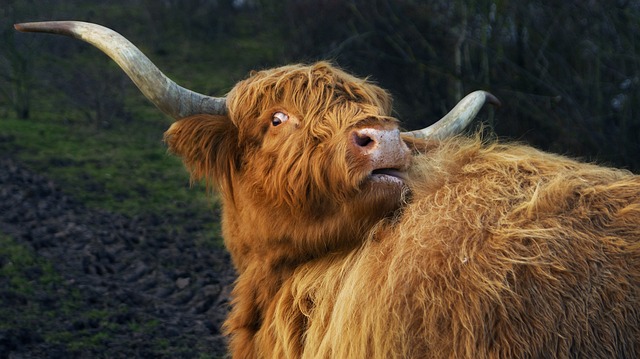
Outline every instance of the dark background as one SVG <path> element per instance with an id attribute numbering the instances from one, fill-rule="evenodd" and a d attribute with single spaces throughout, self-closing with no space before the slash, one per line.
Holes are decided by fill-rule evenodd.
<path id="1" fill-rule="evenodd" d="M 49 36 L 16 34 L 11 25 L 15 22 L 58 19 L 86 20 L 109 26 L 128 37 L 177 82 L 200 92 L 222 95 L 253 69 L 326 59 L 358 75 L 369 77 L 393 93 L 397 115 L 409 130 L 429 124 L 450 109 L 463 95 L 477 89 L 486 89 L 500 98 L 504 106 L 485 121 L 499 137 L 525 142 L 543 149 L 636 171 L 640 170 L 639 67 L 640 2 L 627 0 L 598 1 L 582 0 L 550 1 L 351 0 L 293 0 L 271 1 L 249 0 L 200 0 L 24 1 L 7 0 L 0 10 L 0 115 L 29 119 L 54 110 L 73 123 L 85 121 L 100 126 L 139 118 L 135 89 L 113 65 L 83 43 Z"/>

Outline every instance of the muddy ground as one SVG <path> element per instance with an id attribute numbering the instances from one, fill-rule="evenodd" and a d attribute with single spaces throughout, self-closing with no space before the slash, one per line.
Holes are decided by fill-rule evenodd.
<path id="1" fill-rule="evenodd" d="M 200 231 L 204 221 L 216 220 L 215 213 L 187 213 L 143 216 L 135 218 L 88 208 L 64 192 L 52 181 L 33 172 L 11 158 L 1 158 L 0 163 L 0 236 L 4 235 L 0 257 L 0 358 L 215 358 L 225 356 L 225 341 L 220 328 L 228 308 L 230 286 L 235 276 L 225 249 L 199 245 L 189 231 Z"/>

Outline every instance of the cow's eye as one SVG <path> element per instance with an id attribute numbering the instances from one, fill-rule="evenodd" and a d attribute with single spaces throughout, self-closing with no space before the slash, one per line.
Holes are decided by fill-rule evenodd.
<path id="1" fill-rule="evenodd" d="M 285 113 L 279 112 L 275 112 L 277 113 L 274 113 L 272 118 L 272 122 L 271 122 L 273 126 L 277 126 L 287 121 L 290 118 Z"/>

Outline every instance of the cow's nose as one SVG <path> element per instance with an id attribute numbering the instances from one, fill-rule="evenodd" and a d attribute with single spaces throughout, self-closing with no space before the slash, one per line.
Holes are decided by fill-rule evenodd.
<path id="1" fill-rule="evenodd" d="M 353 143 L 357 148 L 366 153 L 375 150 L 380 140 L 381 136 L 381 131 L 375 129 L 367 128 L 359 129 L 353 130 L 351 134 Z"/>
<path id="2" fill-rule="evenodd" d="M 405 168 L 410 160 L 410 151 L 400 136 L 400 132 L 397 128 L 393 129 L 381 129 L 369 127 L 354 129 L 349 133 L 350 139 L 350 147 L 354 150 L 354 154 L 360 158 L 367 161 L 372 169 L 385 168 L 392 168 L 401 169 Z"/>

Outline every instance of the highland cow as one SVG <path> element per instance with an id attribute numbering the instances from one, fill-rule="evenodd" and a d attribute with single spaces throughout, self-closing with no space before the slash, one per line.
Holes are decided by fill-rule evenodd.
<path id="1" fill-rule="evenodd" d="M 640 178 L 628 172 L 582 163 L 517 144 L 504 144 L 454 135 L 471 120 L 488 95 L 480 92 L 462 101 L 449 115 L 428 130 L 401 133 L 391 113 L 390 95 L 373 83 L 352 76 L 326 63 L 288 66 L 257 72 L 237 84 L 225 98 L 211 98 L 176 86 L 121 36 L 95 25 L 65 22 L 17 25 L 19 30 L 61 33 L 83 39 L 99 47 L 120 64 L 139 87 L 161 110 L 177 119 L 164 136 L 170 150 L 181 157 L 194 178 L 205 180 L 222 196 L 223 235 L 238 273 L 231 311 L 225 325 L 233 358 L 640 358 Z"/>

